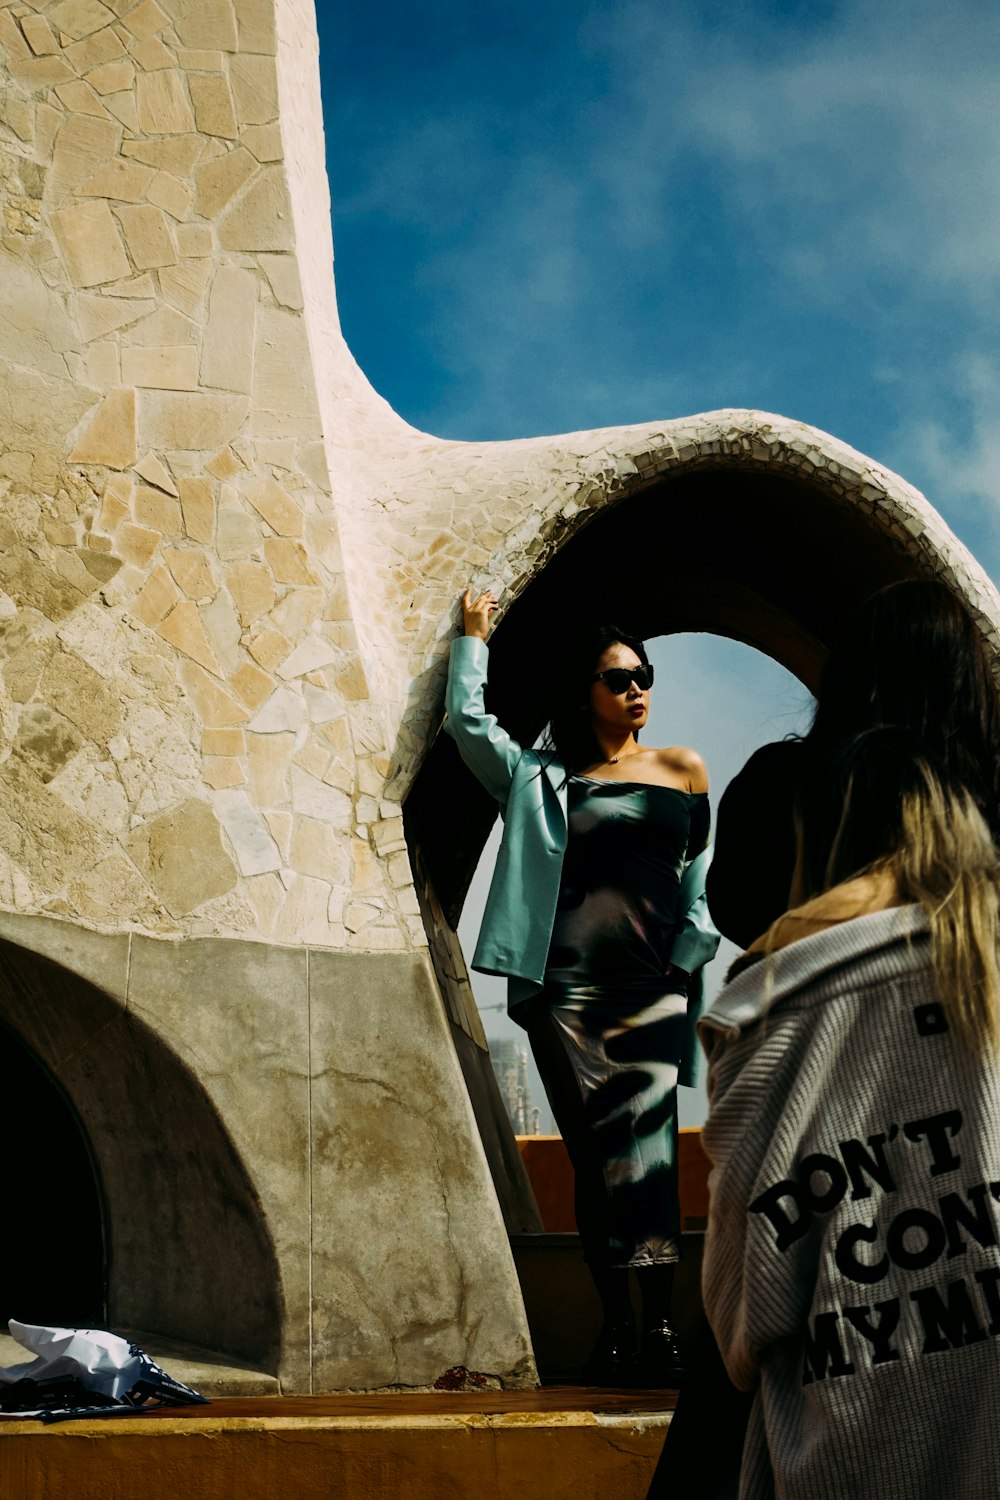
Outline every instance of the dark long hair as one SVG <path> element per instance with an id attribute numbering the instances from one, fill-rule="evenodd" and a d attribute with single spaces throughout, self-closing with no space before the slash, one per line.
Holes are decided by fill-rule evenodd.
<path id="1" fill-rule="evenodd" d="M 949 589 L 937 581 L 910 580 L 890 585 L 872 596 L 853 617 L 831 654 L 823 671 L 813 725 L 804 740 L 806 766 L 817 763 L 839 743 L 884 725 L 909 732 L 910 742 L 948 786 L 965 788 L 1000 844 L 1000 698 L 983 638 L 965 607 Z"/>
<path id="2" fill-rule="evenodd" d="M 602 760 L 602 753 L 591 723 L 590 698 L 593 679 L 601 656 L 613 644 L 621 644 L 634 651 L 644 664 L 649 663 L 643 641 L 615 625 L 602 623 L 585 628 L 570 641 L 568 648 L 560 653 L 562 668 L 555 686 L 555 701 L 542 746 L 564 765 L 568 773 L 577 772 Z"/>

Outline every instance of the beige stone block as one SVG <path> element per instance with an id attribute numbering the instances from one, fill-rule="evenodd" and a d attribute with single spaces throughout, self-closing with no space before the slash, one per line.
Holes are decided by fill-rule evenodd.
<path id="1" fill-rule="evenodd" d="M 261 526 L 255 515 L 251 515 L 240 502 L 237 494 L 232 486 L 224 485 L 218 514 L 217 537 L 217 550 L 221 559 L 226 562 L 249 556 L 259 548 L 261 540 Z"/>
<path id="2" fill-rule="evenodd" d="M 137 206 L 121 207 L 115 211 L 122 227 L 133 263 L 140 270 L 175 265 L 177 257 L 167 221 L 162 211 L 150 203 Z"/>
<path id="3" fill-rule="evenodd" d="M 100 389 L 118 385 L 121 379 L 118 346 L 112 342 L 97 342 L 88 348 L 85 359 L 85 367 L 87 383 L 95 388 Z"/>
<path id="4" fill-rule="evenodd" d="M 264 551 L 267 562 L 276 580 L 281 583 L 310 586 L 319 584 L 320 580 L 309 565 L 307 554 L 301 543 L 288 538 L 268 537 L 264 543 Z"/>
<path id="5" fill-rule="evenodd" d="M 139 127 L 134 92 L 130 90 L 104 96 L 104 103 L 106 108 L 127 130 L 138 133 Z"/>
<path id="6" fill-rule="evenodd" d="M 175 229 L 175 239 L 180 257 L 200 259 L 214 254 L 214 244 L 210 226 L 195 224 L 181 224 Z"/>
<path id="7" fill-rule="evenodd" d="M 163 210 L 177 220 L 184 219 L 190 210 L 193 196 L 191 188 L 179 179 L 167 173 L 160 172 L 155 175 L 146 193 L 149 202 Z"/>
<path id="8" fill-rule="evenodd" d="M 213 451 L 232 439 L 242 427 L 249 409 L 247 397 L 209 393 L 156 392 L 145 390 L 139 394 L 139 423 L 144 445 L 169 452 L 187 450 L 194 452 Z"/>
<path id="9" fill-rule="evenodd" d="M 193 346 L 186 345 L 171 347 L 129 347 L 122 351 L 123 379 L 127 384 L 145 388 L 181 391 L 194 391 L 198 389 L 198 352 Z"/>
<path id="10" fill-rule="evenodd" d="M 283 307 L 294 310 L 302 310 L 304 303 L 298 269 L 294 256 L 287 254 L 263 255 L 258 255 L 258 260 L 266 276 L 274 297 Z"/>
<path id="11" fill-rule="evenodd" d="M 80 657 L 67 651 L 56 651 L 49 660 L 42 675 L 40 688 L 45 701 L 50 707 L 71 721 L 89 739 L 104 747 L 118 731 L 122 716 L 122 710 L 115 684 L 106 681 Z"/>
<path id="12" fill-rule="evenodd" d="M 321 430 L 316 394 L 315 376 L 304 319 L 297 314 L 274 307 L 262 307 L 258 315 L 254 375 L 254 433 L 260 437 L 285 437 L 293 435 L 308 438 L 317 436 Z"/>
<path id="13" fill-rule="evenodd" d="M 60 382 L 66 378 L 65 354 L 76 349 L 79 341 L 71 320 L 67 317 L 61 297 L 47 286 L 30 266 L 9 257 L 4 260 L 0 289 L 0 357 L 10 361 L 11 366 L 31 366 L 40 374 L 52 375 Z"/>
<path id="14" fill-rule="evenodd" d="M 116 157 L 121 139 L 121 127 L 113 120 L 83 116 L 66 119 L 59 128 L 52 152 L 52 165 L 48 176 L 47 191 L 57 202 L 100 166 Z M 127 269 L 117 274 L 127 274 Z"/>
<path id="15" fill-rule="evenodd" d="M 117 925 L 121 922 L 123 913 L 134 914 L 140 920 L 150 920 L 155 914 L 150 888 L 124 854 L 119 852 L 111 855 L 85 874 L 69 888 L 68 894 L 71 907 L 83 920 L 110 925 Z"/>
<path id="16" fill-rule="evenodd" d="M 149 452 L 136 462 L 134 466 L 136 472 L 150 484 L 170 495 L 178 498 L 179 492 L 171 475 L 154 453 Z"/>
<path id="17" fill-rule="evenodd" d="M 189 73 L 198 72 L 220 73 L 225 71 L 225 61 L 224 54 L 219 50 L 183 48 L 177 50 L 177 61 L 179 66 Z"/>
<path id="18" fill-rule="evenodd" d="M 83 80 L 72 80 L 55 86 L 56 94 L 62 104 L 73 113 L 108 118 L 108 113 L 95 90 Z"/>
<path id="19" fill-rule="evenodd" d="M 200 0 L 199 4 L 190 8 L 186 15 L 176 18 L 175 27 L 179 38 L 184 47 L 215 50 L 232 53 L 236 51 L 238 43 L 236 18 L 231 0 Z"/>
<path id="20" fill-rule="evenodd" d="M 25 61 L 10 62 L 8 70 L 11 76 L 19 82 L 34 90 L 72 80 L 73 73 L 63 57 L 47 56 L 37 58 L 29 56 Z"/>
<path id="21" fill-rule="evenodd" d="M 60 45 L 47 20 L 42 15 L 35 15 L 26 15 L 21 18 L 21 29 L 33 53 L 37 56 L 60 53 Z M 0 40 L 6 42 L 8 32 Z"/>
<path id="22" fill-rule="evenodd" d="M 0 99 L 0 116 L 22 143 L 31 144 L 35 139 L 37 114 L 35 107 L 30 100 L 9 98 Z M 48 152 L 43 146 L 42 151 L 47 156 Z"/>
<path id="23" fill-rule="evenodd" d="M 238 759 L 222 757 L 204 757 L 202 764 L 202 776 L 206 784 L 216 790 L 238 787 L 245 784 L 247 780 L 247 773 Z"/>
<path id="24" fill-rule="evenodd" d="M 258 807 L 279 807 L 289 801 L 289 787 L 288 778 L 294 750 L 295 737 L 292 733 L 248 734 L 247 749 L 250 791 Z"/>
<path id="25" fill-rule="evenodd" d="M 198 214 L 207 219 L 214 220 L 261 170 L 255 159 L 241 146 L 237 145 L 234 149 L 201 164 L 195 169 L 195 204 Z"/>
<path id="26" fill-rule="evenodd" d="M 291 648 L 291 643 L 286 636 L 279 631 L 266 628 L 247 643 L 247 650 L 266 671 L 273 671 L 286 656 Z"/>
<path id="27" fill-rule="evenodd" d="M 140 68 L 147 74 L 172 70 L 176 65 L 176 59 L 172 51 L 166 47 L 157 36 L 129 41 L 129 48 L 131 55 Z"/>
<path id="28" fill-rule="evenodd" d="M 155 628 L 179 602 L 181 595 L 166 567 L 160 565 L 150 575 L 131 607 L 130 613 L 144 624 Z"/>
<path id="29" fill-rule="evenodd" d="M 402 818 L 397 817 L 376 822 L 372 825 L 371 834 L 373 844 L 379 856 L 384 859 L 394 853 L 403 851 L 406 847 Z"/>
<path id="30" fill-rule="evenodd" d="M 221 676 L 222 670 L 209 641 L 197 606 L 191 601 L 180 601 L 160 627 L 158 633 L 177 649 L 214 675 Z"/>
<path id="31" fill-rule="evenodd" d="M 230 78 L 240 124 L 244 127 L 266 125 L 277 119 L 278 111 L 278 98 L 276 68 L 274 58 L 265 56 L 242 53 L 232 59 L 230 66 Z"/>
<path id="32" fill-rule="evenodd" d="M 162 538 L 161 533 L 130 523 L 125 523 L 121 527 L 116 539 L 118 550 L 125 561 L 143 569 L 152 558 Z"/>
<path id="33" fill-rule="evenodd" d="M 269 475 L 254 475 L 247 480 L 244 491 L 245 497 L 271 528 L 281 536 L 288 537 L 302 536 L 304 526 L 303 512 L 294 499 Z"/>
<path id="34" fill-rule="evenodd" d="M 275 921 L 285 900 L 285 890 L 279 877 L 274 872 L 262 875 L 250 877 L 243 882 L 256 917 L 258 933 L 266 937 L 271 935 Z"/>
<path id="35" fill-rule="evenodd" d="M 140 525 L 172 538 L 181 538 L 184 533 L 180 504 L 177 499 L 155 488 L 148 486 L 139 486 L 135 499 L 134 508 L 135 519 Z"/>
<path id="36" fill-rule="evenodd" d="M 232 93 L 225 77 L 215 73 L 194 73 L 189 76 L 188 82 L 198 128 L 203 134 L 215 136 L 235 141 L 239 135 Z"/>
<path id="37" fill-rule="evenodd" d="M 369 697 L 369 684 L 360 658 L 355 658 L 335 674 L 334 681 L 337 689 L 343 698 L 349 702 L 363 701 Z"/>
<path id="38" fill-rule="evenodd" d="M 131 507 L 135 486 L 124 474 L 115 474 L 108 481 L 104 490 L 98 524 L 105 532 L 113 532 L 122 521 L 131 514 Z"/>
<path id="39" fill-rule="evenodd" d="M 159 275 L 162 296 L 171 306 L 192 317 L 198 316 L 212 269 L 211 262 L 203 259 L 189 260 L 184 264 L 161 269 Z M 177 226 L 178 241 L 185 228 L 204 228 L 204 226 Z M 211 240 L 211 231 L 207 230 L 208 235 Z"/>
<path id="40" fill-rule="evenodd" d="M 224 249 L 257 253 L 291 251 L 294 246 L 294 229 L 282 168 L 273 166 L 260 168 L 253 162 L 257 175 L 240 197 L 223 213 L 218 225 L 219 242 Z"/>
<path id="41" fill-rule="evenodd" d="M 136 433 L 136 402 L 134 390 L 123 389 L 110 392 L 85 424 L 69 456 L 69 462 L 102 464 L 107 467 L 120 470 L 130 467 L 138 456 Z"/>
<path id="42" fill-rule="evenodd" d="M 274 693 L 275 685 L 272 677 L 253 663 L 244 661 L 230 677 L 230 685 L 244 703 L 252 710 L 258 709 Z"/>
<path id="43" fill-rule="evenodd" d="M 116 14 L 98 0 L 62 0 L 48 14 L 56 30 L 77 41 L 114 23 Z"/>
<path id="44" fill-rule="evenodd" d="M 250 716 L 248 709 L 202 668 L 191 662 L 181 662 L 180 667 L 180 678 L 203 724 L 207 727 L 220 728 L 245 723 Z"/>
<path id="45" fill-rule="evenodd" d="M 327 913 L 331 889 L 329 883 L 309 877 L 295 875 L 284 905 L 274 928 L 274 939 L 279 942 L 324 946 L 332 946 L 331 929 Z"/>
<path id="46" fill-rule="evenodd" d="M 164 560 L 176 582 L 186 595 L 197 602 L 206 602 L 215 597 L 218 587 L 207 558 L 201 550 L 190 548 L 169 548 L 164 550 Z"/>
<path id="47" fill-rule="evenodd" d="M 74 299 L 77 318 L 85 341 L 89 342 L 128 325 L 143 315 L 143 309 L 134 302 L 83 294 Z"/>
<path id="48" fill-rule="evenodd" d="M 257 279 L 252 273 L 236 266 L 222 266 L 215 275 L 209 299 L 209 314 L 206 326 L 201 365 L 201 380 L 205 386 L 250 394 L 253 383 L 253 372 Z"/>
<path id="49" fill-rule="evenodd" d="M 211 809 L 203 802 L 191 798 L 179 807 L 142 825 L 124 841 L 126 851 L 172 917 L 182 917 L 204 902 L 231 890 L 237 883 L 237 868 L 223 847 L 219 823 Z"/>
<path id="50" fill-rule="evenodd" d="M 115 61 L 102 64 L 87 75 L 87 81 L 101 97 L 132 90 L 135 79 L 135 67 L 126 57 Z"/>
<path id="51" fill-rule="evenodd" d="M 277 163 L 283 160 L 283 147 L 279 125 L 276 123 L 247 127 L 240 131 L 240 140 L 261 164 Z"/>
<path id="52" fill-rule="evenodd" d="M 241 624 L 245 627 L 250 625 L 273 608 L 275 601 L 273 579 L 268 569 L 258 562 L 244 561 L 232 563 L 225 571 L 226 584 L 238 610 Z"/>
<path id="53" fill-rule="evenodd" d="M 245 467 L 242 461 L 232 448 L 227 446 L 219 451 L 205 466 L 207 470 L 217 478 L 223 481 L 229 480 L 236 474 L 242 471 Z"/>
<path id="54" fill-rule="evenodd" d="M 0 769 L 0 849 L 28 875 L 43 895 L 58 890 L 106 854 L 106 841 L 88 821 L 71 808 L 28 767 L 12 756 Z"/>
<path id="55" fill-rule="evenodd" d="M 75 205 L 57 210 L 50 216 L 53 230 L 71 278 L 76 285 L 83 287 L 114 281 L 131 273 L 121 236 L 106 202 L 96 201 Z"/>
<path id="56" fill-rule="evenodd" d="M 123 24 L 134 36 L 140 39 L 156 35 L 169 24 L 169 17 L 154 0 L 142 0 L 141 4 L 123 13 Z"/>
<path id="57" fill-rule="evenodd" d="M 323 595 L 321 590 L 300 588 L 290 591 L 271 613 L 271 622 L 291 640 L 299 640 L 323 614 Z"/>
<path id="58" fill-rule="evenodd" d="M 155 296 L 155 286 L 149 274 L 144 272 L 121 281 L 115 282 L 104 289 L 103 295 L 112 296 L 121 299 L 147 300 L 151 302 Z M 144 307 L 136 310 L 144 315 L 151 310 Z"/>
<path id="59" fill-rule="evenodd" d="M 322 780 L 329 765 L 331 757 L 329 746 L 315 736 L 311 736 L 304 745 L 297 752 L 294 758 L 294 763 L 316 778 Z"/>
<path id="60" fill-rule="evenodd" d="M 3 683 L 7 694 L 15 703 L 26 703 L 33 697 L 38 689 L 44 669 L 57 647 L 55 640 L 27 639 L 26 643 L 14 650 L 3 665 Z M 45 623 L 41 615 L 33 615 L 33 611 L 23 610 L 18 618 L 16 626 L 36 631 Z"/>
<path id="61" fill-rule="evenodd" d="M 309 817 L 295 816 L 290 855 L 290 862 L 293 868 L 301 874 L 318 878 L 337 884 L 346 878 L 348 859 L 342 840 L 325 824 Z"/>
<path id="62" fill-rule="evenodd" d="M 154 72 L 140 73 L 136 80 L 136 98 L 140 130 L 150 135 L 185 135 L 197 129 L 186 89 L 184 76 L 179 70 L 164 68 Z"/>
<path id="63" fill-rule="evenodd" d="M 215 534 L 215 502 L 210 482 L 198 476 L 180 478 L 179 487 L 185 531 L 192 540 L 211 544 Z"/>
<path id="64" fill-rule="evenodd" d="M 213 600 L 201 608 L 200 613 L 210 643 L 222 667 L 225 676 L 236 671 L 240 660 L 239 649 L 241 630 L 237 615 L 225 591 L 217 591 Z"/>
<path id="65" fill-rule="evenodd" d="M 20 716 L 16 735 L 11 746 L 11 752 L 19 758 L 47 785 L 80 749 L 84 742 L 77 729 L 65 718 L 44 704 L 31 704 L 26 707 Z"/>
<path id="66" fill-rule="evenodd" d="M 157 170 L 165 171 L 183 179 L 189 176 L 206 147 L 206 139 L 198 134 L 187 134 L 161 140 L 147 140 L 125 141 L 122 146 L 122 154 Z"/>
<path id="67" fill-rule="evenodd" d="M 354 837 L 351 841 L 352 890 L 357 893 L 380 889 L 382 884 L 382 875 L 381 866 L 374 854 L 368 841 Z"/>
<path id="68" fill-rule="evenodd" d="M 203 755 L 209 755 L 227 757 L 243 757 L 246 753 L 246 736 L 244 730 L 237 728 L 214 728 L 203 731 L 201 746 Z"/>
<path id="69" fill-rule="evenodd" d="M 270 810 L 263 814 L 269 830 L 282 856 L 283 860 L 287 863 L 290 854 L 291 840 L 294 823 L 293 815 L 289 812 Z"/>
<path id="70" fill-rule="evenodd" d="M 117 157 L 112 161 L 103 164 L 80 183 L 77 190 L 80 195 L 114 199 L 120 201 L 135 203 L 141 202 L 155 174 L 152 170 Z"/>
<path id="71" fill-rule="evenodd" d="M 275 8 L 273 0 L 240 0 L 239 14 L 241 50 L 246 53 L 274 53 L 276 49 L 275 22 Z"/>
<path id="72" fill-rule="evenodd" d="M 0 11 L 0 45 L 10 64 L 23 63 L 31 58 L 32 53 L 27 41 L 9 11 Z"/>
<path id="73" fill-rule="evenodd" d="M 96 68 L 125 56 L 125 47 L 113 28 L 109 27 L 94 33 L 88 37 L 65 48 L 64 55 L 68 62 L 78 74 L 88 74 Z"/>

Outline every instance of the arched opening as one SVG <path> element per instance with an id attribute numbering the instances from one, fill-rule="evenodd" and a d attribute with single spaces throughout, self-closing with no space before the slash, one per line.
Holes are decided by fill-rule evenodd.
<path id="1" fill-rule="evenodd" d="M 105 1227 L 102 1196 L 86 1133 L 71 1101 L 41 1061 L 8 1026 L 0 1025 L 0 1087 L 8 1122 L 8 1145 L 3 1170 L 7 1230 L 0 1243 L 0 1321 L 5 1326 L 9 1319 L 66 1326 L 100 1325 L 106 1317 Z"/>
<path id="2" fill-rule="evenodd" d="M 532 743 L 547 720 L 546 677 L 557 665 L 560 639 L 587 619 L 622 619 L 645 638 L 691 630 L 732 637 L 771 656 L 812 690 L 830 644 L 845 621 L 873 590 L 893 580 L 932 572 L 933 554 L 873 523 L 870 510 L 819 479 L 701 460 L 605 508 L 570 537 L 549 536 L 530 582 L 506 611 L 492 638 L 489 705 L 506 727 L 523 743 Z M 483 1045 L 473 1046 L 475 1026 L 461 1011 L 475 1008 L 455 930 L 473 872 L 497 812 L 493 802 L 462 764 L 449 736 L 438 735 L 404 806 L 407 833 L 436 967 L 459 1038 L 459 1049 L 509 1228 L 527 1227 L 524 1188 Z"/>
<path id="3" fill-rule="evenodd" d="M 111 993 L 72 969 L 15 942 L 0 940 L 0 1067 L 18 1075 L 13 1094 L 4 1089 L 9 1112 L 3 1167 L 9 1195 L 6 1236 L 17 1243 L 4 1268 L 4 1313 L 44 1324 L 101 1322 L 117 1330 L 159 1335 L 274 1373 L 278 1370 L 282 1324 L 282 1290 L 275 1252 L 258 1194 L 234 1143 L 203 1087 L 171 1047 L 133 1012 L 115 988 L 115 970 L 124 975 L 129 939 L 82 935 L 40 918 L 6 918 L 6 922 L 52 943 L 72 961 L 75 947 L 90 948 L 90 967 L 104 967 Z"/>

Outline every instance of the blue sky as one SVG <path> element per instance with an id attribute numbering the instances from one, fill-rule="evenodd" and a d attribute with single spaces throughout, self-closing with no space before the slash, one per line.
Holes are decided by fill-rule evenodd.
<path id="1" fill-rule="evenodd" d="M 1000 576 L 1000 7 L 991 0 L 775 0 L 610 0 L 428 0 L 418 5 L 386 0 L 376 13 L 356 0 L 318 0 L 339 304 L 346 338 L 374 386 L 416 427 L 453 439 L 500 439 L 675 417 L 726 406 L 757 407 L 819 426 L 897 471 L 923 491 L 995 579 Z M 693 743 L 706 755 L 717 793 L 754 745 L 804 723 L 808 700 L 782 669 L 733 643 L 685 638 L 654 650 L 661 682 L 649 739 Z"/>
<path id="2" fill-rule="evenodd" d="M 356 0 L 320 0 L 321 45 L 339 296 L 345 335 L 372 382 L 411 423 L 449 438 L 504 438 L 671 417 L 729 405 L 764 408 L 820 426 L 895 469 L 925 492 L 996 578 L 1000 573 L 1000 428 L 1000 190 L 1000 8 L 988 0 L 775 3 L 648 0 L 587 4 L 585 0 L 428 0 L 419 6 L 387 0 L 376 14 Z"/>

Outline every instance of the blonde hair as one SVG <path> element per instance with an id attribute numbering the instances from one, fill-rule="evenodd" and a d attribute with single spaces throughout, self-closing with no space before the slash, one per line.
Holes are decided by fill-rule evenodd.
<path id="1" fill-rule="evenodd" d="M 812 790 L 802 800 L 797 821 L 797 859 L 791 899 L 793 907 L 857 874 L 887 870 L 893 873 L 901 902 L 919 903 L 928 920 L 936 986 L 950 1024 L 971 1047 L 996 1051 L 1000 1046 L 1000 859 L 984 816 L 966 787 L 946 784 L 923 756 L 911 752 L 901 757 L 898 739 L 887 758 L 884 743 L 871 758 L 857 742 L 822 768 L 830 777 L 825 789 L 826 809 L 810 828 L 809 804 L 818 800 L 815 776 Z M 824 821 L 829 829 L 831 816 L 837 820 L 831 838 L 816 840 Z M 844 787 L 840 807 L 835 806 L 837 782 Z"/>

